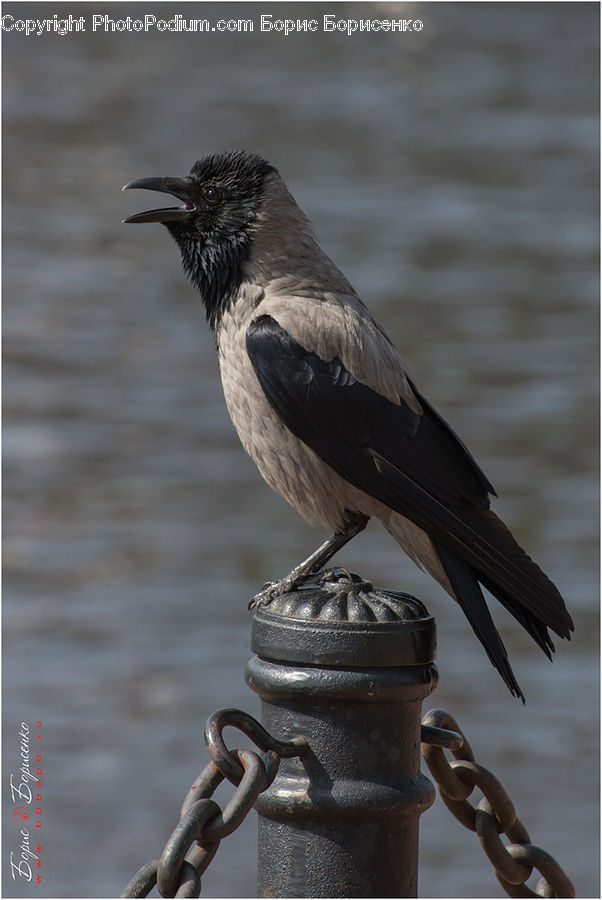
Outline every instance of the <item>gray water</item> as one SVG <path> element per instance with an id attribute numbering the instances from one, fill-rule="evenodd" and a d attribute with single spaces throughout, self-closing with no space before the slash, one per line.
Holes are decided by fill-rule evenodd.
<path id="1" fill-rule="evenodd" d="M 4 896 L 114 897 L 141 864 L 158 855 L 177 820 L 180 802 L 207 758 L 202 738 L 204 717 L 222 705 L 259 711 L 242 677 L 249 650 L 248 599 L 264 581 L 284 573 L 323 539 L 266 487 L 240 448 L 223 403 L 212 342 L 197 298 L 182 274 L 176 248 L 160 226 L 125 227 L 119 219 L 148 205 L 143 195 L 119 194 L 123 182 L 150 174 L 185 174 L 198 156 L 230 145 L 260 152 L 277 165 L 328 251 L 384 324 L 421 388 L 467 442 L 501 496 L 495 508 L 562 590 L 576 622 L 574 640 L 560 643 L 552 666 L 504 611 L 494 610 L 528 703 L 525 709 L 508 695 L 460 613 L 435 584 L 416 570 L 375 522 L 336 560 L 380 584 L 419 595 L 438 619 L 440 685 L 425 706 L 449 709 L 464 727 L 479 761 L 494 771 L 509 792 L 534 842 L 558 858 L 583 896 L 599 896 L 597 531 L 598 297 L 598 6 L 586 3 L 304 4 L 56 5 L 6 3 L 2 12 L 20 19 L 84 14 L 89 23 L 83 35 L 4 33 L 4 448 L 5 500 L 4 685 L 5 771 L 17 770 L 19 723 L 42 721 L 42 885 L 12 881 L 7 862 L 18 841 L 5 774 Z M 420 893 L 426 897 L 503 896 L 477 841 L 438 802 L 422 819 Z M 254 820 L 225 841 L 202 883 L 205 897 L 254 896 Z M 253 19 L 256 30 L 245 34 L 92 33 L 93 15 Z M 421 18 L 421 32 L 287 35 L 259 32 L 259 17 Z"/>

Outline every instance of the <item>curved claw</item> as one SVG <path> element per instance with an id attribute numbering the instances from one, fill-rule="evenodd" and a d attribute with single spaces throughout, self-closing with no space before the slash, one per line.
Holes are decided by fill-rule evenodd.
<path id="1" fill-rule="evenodd" d="M 251 612 L 257 607 L 269 603 L 277 593 L 279 593 L 283 587 L 283 581 L 277 582 L 271 582 L 269 581 L 264 584 L 262 590 L 252 597 L 248 605 L 249 612 Z"/>

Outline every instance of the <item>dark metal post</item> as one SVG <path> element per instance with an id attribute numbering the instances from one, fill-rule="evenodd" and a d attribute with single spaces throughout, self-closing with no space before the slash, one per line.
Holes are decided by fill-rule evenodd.
<path id="1" fill-rule="evenodd" d="M 419 601 L 407 594 L 375 590 L 370 583 L 341 569 L 330 569 L 294 591 L 254 610 L 252 648 L 256 654 L 247 666 L 247 682 L 262 698 L 262 723 L 272 734 L 285 739 L 302 736 L 308 739 L 310 748 L 301 758 L 282 759 L 275 782 L 256 801 L 259 820 L 258 895 L 266 897 L 416 897 L 419 816 L 434 801 L 434 786 L 419 772 L 421 701 L 436 687 L 434 620 Z"/>

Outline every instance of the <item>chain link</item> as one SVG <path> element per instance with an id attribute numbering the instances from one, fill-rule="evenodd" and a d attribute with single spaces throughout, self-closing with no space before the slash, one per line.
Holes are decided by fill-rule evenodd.
<path id="1" fill-rule="evenodd" d="M 146 897 L 155 886 L 163 897 L 200 897 L 201 877 L 215 856 L 221 840 L 235 830 L 253 807 L 258 796 L 270 786 L 276 775 L 282 757 L 301 756 L 308 748 L 307 740 L 300 737 L 290 741 L 280 741 L 268 733 L 259 722 L 248 714 L 236 709 L 221 709 L 211 715 L 206 723 L 205 738 L 211 758 L 191 787 L 182 805 L 179 822 L 170 837 L 159 860 L 153 860 L 139 870 L 121 894 L 123 898 Z M 424 717 L 422 724 L 422 753 L 445 804 L 460 822 L 476 833 L 502 887 L 510 897 L 575 897 L 574 887 L 558 863 L 546 852 L 531 844 L 528 832 L 517 817 L 513 804 L 500 782 L 489 770 L 476 762 L 470 746 L 452 716 L 442 710 L 433 710 Z M 249 737 L 264 754 L 264 759 L 253 750 L 227 749 L 222 730 L 228 726 L 237 728 Z M 235 785 L 233 795 L 223 810 L 211 797 L 225 778 Z M 484 795 L 476 808 L 467 800 L 477 786 Z M 542 875 L 534 891 L 526 884 L 534 869 Z M 448 761 L 443 748 L 451 751 L 454 760 Z M 499 837 L 503 832 L 511 843 L 505 845 Z"/>
<path id="2" fill-rule="evenodd" d="M 442 800 L 455 817 L 467 828 L 477 833 L 483 849 L 493 866 L 497 879 L 510 897 L 575 897 L 574 887 L 558 863 L 546 852 L 531 844 L 529 834 L 516 815 L 514 806 L 498 779 L 485 767 L 476 763 L 473 752 L 453 717 L 443 710 L 435 709 L 426 714 L 422 721 L 422 754 L 437 785 Z M 534 891 L 525 884 L 535 868 L 542 874 Z M 467 799 L 477 786 L 484 795 L 476 808 Z M 442 747 L 450 749 L 454 759 L 449 762 Z M 504 833 L 511 842 L 506 846 L 498 836 Z"/>
<path id="3" fill-rule="evenodd" d="M 209 752 L 219 769 L 236 786 L 242 776 L 242 769 L 236 758 L 226 747 L 222 733 L 224 728 L 228 726 L 234 726 L 244 733 L 262 750 L 267 753 L 271 752 L 276 754 L 278 758 L 299 756 L 307 750 L 308 746 L 306 739 L 301 737 L 288 741 L 282 741 L 275 738 L 252 716 L 240 710 L 231 708 L 225 708 L 216 711 L 208 718 L 205 729 L 205 739 Z"/>
<path id="4" fill-rule="evenodd" d="M 192 785 L 182 805 L 179 822 L 170 837 L 159 860 L 154 860 L 142 867 L 130 881 L 121 895 L 122 898 L 146 897 L 156 884 L 162 897 L 200 897 L 201 877 L 217 852 L 221 839 L 232 833 L 242 822 L 253 807 L 258 796 L 270 786 L 275 777 L 282 757 L 300 756 L 308 747 L 306 739 L 298 738 L 291 741 L 280 741 L 268 733 L 261 724 L 247 713 L 234 709 L 222 709 L 212 714 L 207 722 L 205 733 L 208 749 L 212 758 Z M 221 731 L 227 726 L 236 727 L 248 736 L 265 754 L 265 760 L 252 750 L 228 750 Z M 236 785 L 233 795 L 223 810 L 211 797 L 224 778 Z"/>

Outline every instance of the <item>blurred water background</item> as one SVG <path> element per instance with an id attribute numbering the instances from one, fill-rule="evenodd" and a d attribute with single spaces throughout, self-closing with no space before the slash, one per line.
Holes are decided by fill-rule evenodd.
<path id="1" fill-rule="evenodd" d="M 146 195 L 120 194 L 122 183 L 144 175 L 183 175 L 200 155 L 232 145 L 262 153 L 278 167 L 330 253 L 387 329 L 421 388 L 469 445 L 501 496 L 495 507 L 562 590 L 576 622 L 575 636 L 550 665 L 516 623 L 494 609 L 528 705 L 511 699 L 456 607 L 409 562 L 376 523 L 340 554 L 336 561 L 384 586 L 416 593 L 438 618 L 440 684 L 427 706 L 446 707 L 460 720 L 480 761 L 497 773 L 536 843 L 558 857 L 582 896 L 599 896 L 598 869 L 598 245 L 598 5 L 593 3 L 89 4 L 4 4 L 2 12 L 20 19 L 84 15 L 85 34 L 3 35 L 4 183 L 4 760 L 7 773 L 17 768 L 19 723 L 43 722 L 43 885 L 36 888 L 11 879 L 6 860 L 17 842 L 10 801 L 5 808 L 4 896 L 114 897 L 140 865 L 158 854 L 177 820 L 180 802 L 207 758 L 201 734 L 205 716 L 222 705 L 259 711 L 242 677 L 249 650 L 248 600 L 265 580 L 285 573 L 323 539 L 267 488 L 240 448 L 223 403 L 212 342 L 195 294 L 183 276 L 176 247 L 161 226 L 122 227 L 120 218 L 153 204 Z M 476 840 L 438 802 L 422 819 L 420 893 L 426 897 L 503 896 Z M 255 821 L 224 842 L 202 883 L 205 897 L 249 897 L 255 894 Z M 144 12 L 162 18 L 253 19 L 253 33 L 92 33 L 92 14 L 140 17 Z M 422 32 L 353 34 L 261 34 L 259 16 L 278 18 L 420 18 Z"/>

